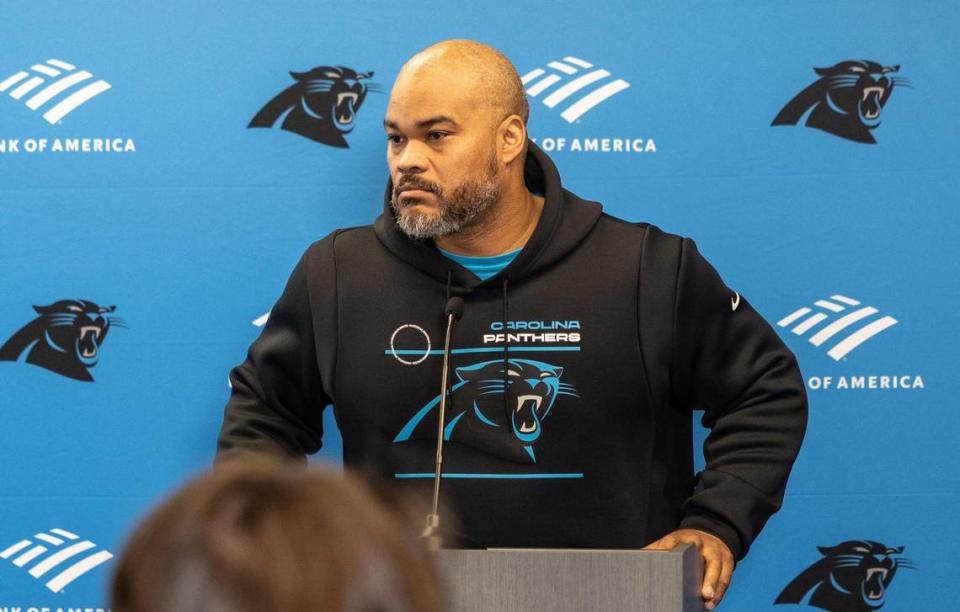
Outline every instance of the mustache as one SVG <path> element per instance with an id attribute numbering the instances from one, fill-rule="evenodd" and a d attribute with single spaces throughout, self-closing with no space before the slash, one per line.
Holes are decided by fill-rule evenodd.
<path id="1" fill-rule="evenodd" d="M 406 187 L 410 187 L 420 190 L 431 192 L 439 195 L 443 193 L 440 185 L 414 175 L 406 175 L 398 181 L 393 190 L 395 200 L 400 194 L 399 190 Z"/>

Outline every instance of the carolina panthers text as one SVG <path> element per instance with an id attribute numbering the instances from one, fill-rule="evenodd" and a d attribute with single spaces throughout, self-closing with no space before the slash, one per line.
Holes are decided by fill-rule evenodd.
<path id="1" fill-rule="evenodd" d="M 517 332 L 515 333 L 492 333 L 483 335 L 484 344 L 510 342 L 508 343 L 542 342 L 549 343 L 562 342 L 579 343 L 582 335 L 578 332 L 556 332 L 552 330 L 577 330 L 581 328 L 579 320 L 570 321 L 507 321 L 505 325 L 500 321 L 494 321 L 489 325 L 492 332 L 503 332 L 505 327 L 507 332 Z"/>

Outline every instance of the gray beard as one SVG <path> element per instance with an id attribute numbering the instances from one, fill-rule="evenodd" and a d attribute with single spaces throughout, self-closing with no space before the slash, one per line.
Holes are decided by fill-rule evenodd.
<path id="1" fill-rule="evenodd" d="M 414 212 L 409 205 L 400 204 L 396 195 L 391 198 L 391 205 L 395 214 L 397 228 L 409 237 L 418 240 L 435 239 L 468 230 L 482 224 L 490 215 L 503 192 L 496 181 L 497 171 L 494 159 L 481 180 L 469 180 L 459 184 L 448 196 L 441 188 L 433 192 L 438 201 L 438 214 L 434 215 Z"/>

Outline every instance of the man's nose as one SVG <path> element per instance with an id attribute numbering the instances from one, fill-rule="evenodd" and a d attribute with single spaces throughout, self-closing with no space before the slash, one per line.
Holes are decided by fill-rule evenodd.
<path id="1" fill-rule="evenodd" d="M 411 140 L 407 142 L 396 158 L 397 170 L 402 173 L 418 173 L 423 172 L 426 168 L 426 160 L 424 148 L 420 143 Z"/>

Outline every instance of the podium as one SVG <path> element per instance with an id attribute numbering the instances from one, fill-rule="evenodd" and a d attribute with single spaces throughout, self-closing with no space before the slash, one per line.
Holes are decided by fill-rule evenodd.
<path id="1" fill-rule="evenodd" d="M 669 551 L 549 549 L 439 550 L 436 561 L 447 588 L 450 612 L 585 612 L 627 611 L 648 612 L 683 612 L 704 610 L 700 594 L 703 572 L 702 560 L 695 546 L 683 544 Z"/>

